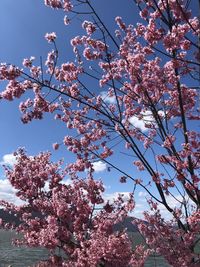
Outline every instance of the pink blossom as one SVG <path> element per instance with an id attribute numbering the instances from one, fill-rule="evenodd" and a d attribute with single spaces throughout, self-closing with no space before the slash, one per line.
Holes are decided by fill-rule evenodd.
<path id="1" fill-rule="evenodd" d="M 44 0 L 45 5 L 50 6 L 50 7 L 58 9 L 58 8 L 62 8 L 62 4 L 61 0 Z"/>
<path id="2" fill-rule="evenodd" d="M 0 64 L 0 79 L 2 83 L 1 100 L 14 101 L 17 97 L 22 99 L 19 105 L 22 123 L 28 123 L 35 119 L 44 119 L 44 114 L 48 113 L 61 122 L 67 131 L 62 141 L 68 153 L 74 153 L 67 165 L 63 166 L 61 161 L 54 163 L 50 160 L 50 152 L 40 153 L 36 156 L 28 156 L 24 150 L 20 148 L 15 154 L 18 163 L 11 168 L 5 168 L 6 175 L 19 198 L 26 203 L 19 207 L 0 199 L 0 206 L 18 215 L 21 221 L 19 227 L 1 222 L 5 229 L 16 229 L 25 238 L 15 241 L 18 245 L 22 244 L 30 247 L 43 246 L 51 252 L 51 257 L 37 266 L 92 266 L 143 266 L 148 255 L 155 252 L 161 254 L 171 266 L 195 267 L 199 265 L 199 256 L 196 252 L 197 238 L 200 230 L 199 207 L 200 198 L 198 173 L 200 165 L 198 122 L 200 118 L 198 81 L 199 67 L 198 39 L 200 32 L 198 18 L 194 16 L 194 8 L 190 1 L 161 0 L 136 0 L 141 18 L 139 23 L 126 25 L 120 16 L 116 17 L 117 30 L 115 36 L 93 10 L 92 1 L 76 1 L 64 0 L 44 0 L 45 5 L 65 13 L 64 23 L 72 25 L 74 18 L 78 16 L 77 22 L 84 21 L 82 25 L 84 33 L 72 38 L 71 43 L 74 55 L 71 61 L 61 61 L 55 42 L 56 36 L 54 32 L 46 34 L 47 42 L 53 42 L 54 50 L 48 52 L 45 62 L 34 62 L 32 57 L 23 60 L 24 69 L 6 63 Z M 111 204 L 104 196 L 105 187 L 102 182 L 93 177 L 95 169 L 92 163 L 98 160 L 102 160 L 107 163 L 109 172 L 114 170 L 120 173 L 120 182 L 130 184 L 130 192 L 136 192 L 140 188 L 146 191 L 150 212 L 144 211 L 144 221 L 139 221 L 138 226 L 146 241 L 148 249 L 140 244 L 132 249 L 132 241 L 125 231 L 113 231 L 115 224 L 120 223 L 132 212 L 134 217 L 135 202 L 132 193 L 126 202 L 121 194 Z M 58 247 L 66 257 L 55 255 Z M 171 222 L 162 216 L 164 213 L 172 217 Z M 56 141 L 52 146 L 56 150 L 60 147 Z M 132 172 L 129 159 L 133 162 Z M 113 172 L 117 182 L 117 172 Z M 33 211 L 42 216 L 34 216 Z"/>
<path id="3" fill-rule="evenodd" d="M 86 31 L 88 35 L 90 35 L 95 32 L 96 28 L 94 24 L 92 22 L 88 21 L 84 21 L 82 25 L 82 26 Z"/>
<path id="4" fill-rule="evenodd" d="M 64 23 L 65 25 L 69 25 L 70 24 L 70 20 L 67 15 L 66 17 L 65 15 L 64 19 Z"/>
<path id="5" fill-rule="evenodd" d="M 54 32 L 50 33 L 46 33 L 45 38 L 49 43 L 52 42 L 54 42 L 56 38 L 56 33 Z"/>
<path id="6" fill-rule="evenodd" d="M 26 67 L 30 68 L 31 66 L 32 68 L 33 59 L 34 61 L 35 57 L 30 57 L 30 59 L 24 59 L 22 64 Z"/>

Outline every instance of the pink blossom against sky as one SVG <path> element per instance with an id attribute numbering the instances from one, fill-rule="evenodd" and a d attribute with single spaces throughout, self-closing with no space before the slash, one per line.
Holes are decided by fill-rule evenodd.
<path id="1" fill-rule="evenodd" d="M 44 37 L 46 33 L 52 32 L 56 32 L 57 38 L 57 45 L 59 52 L 60 62 L 65 62 L 73 60 L 72 48 L 70 44 L 70 39 L 78 34 L 82 31 L 81 27 L 82 21 L 74 18 L 73 26 L 68 27 L 64 24 L 63 17 L 63 12 L 53 10 L 44 6 L 43 1 L 39 0 L 22 0 L 18 1 L 8 0 L 1 0 L 0 19 L 0 39 L 1 43 L 0 56 L 0 62 L 12 63 L 21 66 L 24 58 L 36 57 L 36 61 L 39 62 L 40 57 L 45 61 L 46 54 L 51 50 L 51 46 L 47 42 Z M 62 123 L 55 121 L 51 115 L 47 114 L 43 120 L 39 121 L 34 121 L 29 124 L 23 124 L 20 120 L 20 113 L 17 107 L 23 98 L 20 101 L 16 100 L 10 104 L 0 100 L 0 123 L 1 127 L 0 136 L 0 165 L 7 164 L 13 164 L 13 160 L 12 153 L 19 147 L 25 147 L 29 155 L 34 155 L 40 152 L 49 150 L 53 152 L 52 144 L 57 143 L 61 143 L 68 130 Z M 114 18 L 118 15 L 124 18 L 126 22 L 134 24 L 139 20 L 134 2 L 135 1 L 123 0 L 123 10 L 122 7 L 122 1 L 110 0 L 94 0 L 95 4 L 103 20 L 112 32 L 117 28 Z M 107 197 L 111 199 L 118 192 L 130 192 L 133 187 L 131 182 L 124 184 L 119 183 L 119 174 L 111 168 L 110 172 L 106 171 L 108 166 L 100 162 L 96 162 L 95 165 L 97 178 L 101 177 L 105 183 Z M 121 160 L 120 153 L 112 157 L 112 162 L 121 168 L 126 170 L 130 175 L 134 175 L 134 178 L 141 177 L 145 179 L 145 175 L 137 171 L 132 164 L 133 160 L 127 154 L 127 160 Z M 8 182 L 4 180 L 4 174 L 1 166 L 0 173 L 0 198 L 10 199 L 15 202 L 14 193 L 10 187 Z M 54 151 L 53 160 L 64 158 L 66 163 L 69 163 L 73 158 L 72 154 L 68 152 L 64 146 L 60 146 L 59 150 Z M 141 216 L 141 210 L 145 210 L 145 193 L 139 188 L 135 195 L 138 199 L 135 216 Z M 145 131 L 144 124 L 133 117 L 132 122 L 143 131 Z M 104 91 L 102 90 L 101 94 L 108 102 L 112 103 L 113 99 L 106 96 Z M 123 147 L 120 143 L 116 148 L 120 152 Z M 1 92 L 5 83 L 0 82 Z M 84 176 L 84 173 L 80 175 Z"/>
<path id="2" fill-rule="evenodd" d="M 51 47 L 46 41 L 44 37 L 47 32 L 56 32 L 57 38 L 57 44 L 61 62 L 72 60 L 73 58 L 72 48 L 70 44 L 70 39 L 81 32 L 81 21 L 73 19 L 73 26 L 68 27 L 64 25 L 63 18 L 63 13 L 60 11 L 54 11 L 44 6 L 43 1 L 39 0 L 22 0 L 18 1 L 8 0 L 1 0 L 0 19 L 0 39 L 1 43 L 0 56 L 0 62 L 12 63 L 21 66 L 24 58 L 36 57 L 36 61 L 40 60 L 41 56 L 45 62 L 45 57 Z M 53 152 L 52 144 L 56 142 L 62 142 L 64 136 L 67 132 L 66 127 L 53 119 L 53 116 L 46 114 L 44 120 L 38 121 L 34 121 L 29 124 L 22 124 L 18 107 L 23 98 L 19 100 L 16 100 L 10 104 L 4 101 L 0 100 L 0 123 L 1 127 L 0 136 L 0 198 L 15 200 L 14 193 L 9 191 L 10 186 L 4 179 L 3 164 L 13 164 L 13 158 L 12 153 L 19 147 L 25 147 L 29 155 L 36 154 L 41 151 L 45 151 L 49 150 Z M 134 11 L 135 7 L 133 3 L 131 8 L 128 0 L 124 0 L 124 10 L 121 10 L 121 3 L 115 1 L 97 0 L 95 3 L 104 21 L 109 23 L 109 28 L 112 32 L 117 27 L 115 23 L 115 16 L 119 15 L 124 17 L 132 23 L 136 22 L 137 17 Z M 116 192 L 129 192 L 132 184 L 123 184 L 119 183 L 119 176 L 115 171 L 107 172 L 107 165 L 97 161 L 95 164 L 96 172 L 96 177 L 101 177 L 105 182 L 108 194 L 111 196 Z M 74 157 L 61 145 L 58 151 L 54 151 L 53 160 L 57 160 L 64 157 L 67 164 Z M 114 162 L 125 168 L 129 166 L 131 174 L 131 170 L 132 163 L 127 165 L 127 162 L 119 162 L 118 157 L 115 157 Z M 2 91 L 5 84 L 1 81 L 0 86 Z"/>

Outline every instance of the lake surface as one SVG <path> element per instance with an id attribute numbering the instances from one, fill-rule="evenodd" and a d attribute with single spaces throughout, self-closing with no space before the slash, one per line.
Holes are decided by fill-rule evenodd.
<path id="1" fill-rule="evenodd" d="M 12 264 L 12 267 L 27 267 L 32 265 L 40 260 L 48 257 L 48 253 L 47 250 L 39 248 L 34 248 L 28 249 L 30 248 L 12 246 L 11 244 L 12 240 L 15 236 L 15 232 L 13 231 L 5 231 L 1 229 L 0 230 L 0 267 L 7 267 Z"/>
<path id="2" fill-rule="evenodd" d="M 44 249 L 38 248 L 32 248 L 30 249 L 22 247 L 16 247 L 11 245 L 11 241 L 15 236 L 15 232 L 13 231 L 9 231 L 1 230 L 0 228 L 0 267 L 7 267 L 12 264 L 12 267 L 28 267 L 38 262 L 39 260 L 48 258 L 48 251 Z M 152 255 L 147 261 L 145 265 L 145 267 L 170 267 L 164 260 L 163 258 L 157 256 L 153 257 Z M 135 233 L 133 234 L 136 245 L 137 244 L 142 242 L 141 236 L 139 234 Z"/>

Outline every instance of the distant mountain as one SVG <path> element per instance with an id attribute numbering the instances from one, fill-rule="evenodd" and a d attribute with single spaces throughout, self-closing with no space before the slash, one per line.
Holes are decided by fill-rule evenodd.
<path id="1" fill-rule="evenodd" d="M 133 217 L 128 217 L 126 218 L 121 222 L 115 225 L 114 226 L 114 231 L 121 231 L 125 229 L 126 227 L 127 231 L 128 232 L 138 232 L 138 228 L 136 224 L 133 222 L 135 218 Z"/>
<path id="2" fill-rule="evenodd" d="M 121 231 L 125 229 L 126 228 L 128 232 L 138 232 L 138 228 L 136 224 L 132 223 L 133 222 L 135 218 L 131 217 L 127 217 L 121 222 L 113 226 L 114 231 Z M 19 218 L 12 213 L 8 213 L 8 212 L 2 209 L 0 209 L 0 218 L 6 223 L 14 223 L 19 226 L 20 222 Z M 42 215 L 38 216 L 38 214 L 36 215 L 39 217 Z"/>
<path id="3" fill-rule="evenodd" d="M 0 209 L 0 217 L 4 222 L 5 223 L 13 223 L 17 226 L 19 225 L 21 221 L 20 220 L 19 216 L 16 216 L 14 213 L 6 211 L 2 209 Z M 34 217 L 38 217 L 40 218 L 44 217 L 44 216 L 37 212 L 33 212 L 32 215 L 33 213 L 33 219 Z"/>
<path id="4" fill-rule="evenodd" d="M 18 217 L 13 214 L 15 213 L 10 213 L 2 209 L 0 209 L 0 218 L 6 223 L 16 223 L 14 224 L 19 225 L 20 221 Z"/>

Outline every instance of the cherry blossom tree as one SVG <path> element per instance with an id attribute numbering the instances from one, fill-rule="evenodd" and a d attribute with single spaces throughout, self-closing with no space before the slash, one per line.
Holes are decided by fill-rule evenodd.
<path id="1" fill-rule="evenodd" d="M 46 33 L 45 38 L 53 48 L 48 54 L 45 63 L 36 64 L 33 57 L 23 60 L 23 68 L 3 63 L 0 68 L 0 79 L 9 83 L 1 94 L 1 98 L 11 101 L 22 96 L 28 91 L 32 91 L 32 97 L 22 102 L 19 107 L 22 113 L 22 123 L 28 123 L 35 119 L 42 119 L 44 113 L 52 113 L 56 119 L 62 121 L 69 129 L 61 144 L 59 141 L 53 145 L 55 150 L 63 145 L 76 156 L 76 161 L 68 164 L 64 171 L 59 170 L 61 163 L 51 163 L 49 153 L 42 153 L 34 157 L 28 157 L 22 149 L 17 152 L 18 161 L 12 170 L 6 168 L 6 174 L 11 183 L 18 191 L 17 195 L 27 203 L 20 208 L 2 201 L 1 204 L 9 210 L 13 210 L 21 216 L 22 223 L 17 229 L 24 234 L 23 244 L 30 246 L 42 245 L 53 251 L 60 247 L 66 256 L 58 258 L 55 253 L 48 261 L 56 266 L 143 266 L 149 252 L 155 251 L 160 254 L 173 266 L 199 266 L 200 260 L 197 250 L 199 241 L 200 219 L 200 197 L 198 172 L 200 163 L 199 139 L 200 135 L 197 130 L 197 123 L 200 118 L 199 109 L 199 91 L 200 49 L 199 44 L 200 32 L 199 21 L 194 12 L 199 4 L 188 0 L 134 0 L 143 22 L 127 26 L 121 17 L 116 17 L 116 32 L 112 34 L 100 17 L 92 2 L 88 0 L 44 0 L 47 7 L 64 10 L 64 22 L 69 28 L 74 16 L 87 17 L 82 24 L 85 35 L 74 37 L 71 41 L 75 61 L 58 64 L 59 52 L 56 43 L 56 32 Z M 132 251 L 130 240 L 125 232 L 113 232 L 112 226 L 123 219 L 133 210 L 133 193 L 138 186 L 144 189 L 148 195 L 147 199 L 151 212 L 144 211 L 145 223 L 138 221 L 139 230 L 145 236 L 148 250 L 141 246 Z M 126 204 L 120 197 L 113 204 L 105 203 L 102 196 L 103 184 L 93 179 L 94 170 L 93 163 L 99 159 L 118 171 L 120 182 L 125 183 L 129 178 L 133 185 L 130 197 Z M 142 172 L 146 179 L 136 177 L 112 162 L 112 155 L 118 153 L 117 146 L 113 146 L 112 140 L 116 140 L 124 145 L 124 161 L 129 155 L 134 168 Z M 172 220 L 167 221 L 160 212 L 162 206 L 171 214 Z M 65 175 L 70 175 L 73 184 L 67 185 L 62 182 Z M 79 173 L 87 170 L 86 181 L 78 178 Z M 177 207 L 171 206 L 169 197 L 175 198 Z M 41 218 L 33 218 L 32 211 L 41 213 Z M 97 205 L 104 207 L 98 212 L 94 210 Z"/>
<path id="2" fill-rule="evenodd" d="M 19 233 L 23 234 L 23 239 L 14 240 L 16 245 L 24 245 L 32 247 L 39 246 L 45 247 L 51 251 L 51 255 L 49 260 L 40 262 L 37 266 L 70 266 L 141 266 L 144 262 L 149 253 L 142 245 L 138 245 L 132 252 L 132 243 L 125 230 L 116 232 L 113 231 L 113 225 L 121 222 L 134 207 L 133 197 L 130 193 L 130 199 L 125 203 L 120 194 L 113 204 L 105 203 L 102 197 L 104 190 L 102 182 L 96 181 L 91 177 L 87 177 L 87 179 L 74 179 L 70 185 L 63 182 L 66 173 L 61 168 L 62 162 L 52 163 L 50 160 L 50 153 L 41 153 L 34 157 L 28 157 L 23 149 L 19 149 L 16 154 L 18 162 L 13 169 L 6 168 L 6 174 L 14 188 L 18 189 L 17 196 L 26 203 L 19 207 L 1 200 L 1 205 L 5 206 L 7 210 L 15 213 L 21 220 L 19 226 L 2 224 L 7 229 L 14 227 Z M 97 214 L 96 209 L 100 204 L 103 205 L 101 210 Z M 58 253 L 58 249 L 62 252 L 62 256 Z"/>

